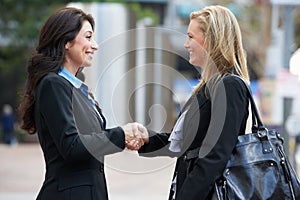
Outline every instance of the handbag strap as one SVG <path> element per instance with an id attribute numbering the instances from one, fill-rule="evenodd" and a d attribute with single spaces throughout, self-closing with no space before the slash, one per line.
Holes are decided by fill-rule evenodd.
<path id="1" fill-rule="evenodd" d="M 260 130 L 265 129 L 265 128 L 260 117 L 257 107 L 253 98 L 251 90 L 247 82 L 241 77 L 237 75 L 232 75 L 238 77 L 246 87 L 248 95 L 249 100 L 250 100 L 252 116 L 252 131 L 254 132 L 258 132 Z"/>
<path id="2" fill-rule="evenodd" d="M 257 136 L 260 138 L 262 146 L 262 151 L 264 154 L 273 152 L 273 149 L 271 144 L 269 140 L 269 136 L 268 131 L 264 126 L 260 117 L 257 107 L 253 98 L 251 90 L 248 84 L 240 77 L 236 75 L 234 76 L 237 76 L 243 82 L 247 89 L 248 97 L 249 100 L 250 98 L 252 117 L 252 131 L 253 133 L 257 133 Z"/>
<path id="3" fill-rule="evenodd" d="M 232 75 L 237 77 L 241 80 L 242 84 L 246 86 L 247 94 L 248 99 L 250 100 L 252 116 L 252 131 L 253 133 L 257 133 L 258 136 L 262 142 L 263 148 L 262 147 L 263 153 L 269 153 L 273 151 L 272 147 L 269 141 L 268 132 L 266 128 L 264 126 L 260 117 L 257 107 L 253 98 L 251 90 L 248 84 L 244 79 L 239 76 L 235 75 Z M 189 160 L 193 158 L 198 157 L 199 153 L 200 147 L 197 147 L 197 148 L 190 150 L 186 151 L 185 156 L 182 158 L 185 160 Z"/>

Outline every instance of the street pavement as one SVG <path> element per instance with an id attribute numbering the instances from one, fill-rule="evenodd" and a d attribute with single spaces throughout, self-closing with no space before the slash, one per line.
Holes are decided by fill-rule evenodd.
<path id="1" fill-rule="evenodd" d="M 136 152 L 125 150 L 124 152 L 111 155 L 105 158 L 105 168 L 108 186 L 110 200 L 166 200 L 168 196 L 169 188 L 175 163 L 175 159 L 163 157 L 151 158 L 139 158 Z M 38 143 L 27 143 L 14 146 L 8 146 L 0 143 L 0 200 L 34 200 L 41 186 L 45 170 L 45 167 L 41 150 Z M 299 150 L 296 156 L 297 163 L 300 163 L 300 152 Z M 299 168 L 298 166 L 298 172 L 300 172 Z"/>
<path id="2" fill-rule="evenodd" d="M 105 168 L 110 200 L 165 200 L 167 199 L 173 171 L 174 170 L 175 160 L 170 158 L 163 157 L 153 158 L 144 158 L 138 157 L 137 153 L 135 152 L 125 150 L 124 152 L 111 155 L 105 158 Z M 37 143 L 19 144 L 15 146 L 11 146 L 0 144 L 0 200 L 31 200 L 35 199 L 43 181 L 43 177 L 45 172 L 45 167 L 41 149 Z"/>

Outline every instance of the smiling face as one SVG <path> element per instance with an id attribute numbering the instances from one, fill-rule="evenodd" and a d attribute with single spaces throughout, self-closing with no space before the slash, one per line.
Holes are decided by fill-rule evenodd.
<path id="1" fill-rule="evenodd" d="M 188 37 L 187 41 L 185 42 L 184 46 L 189 52 L 189 57 L 190 57 L 189 61 L 192 65 L 197 66 L 203 66 L 205 56 L 204 41 L 204 35 L 200 28 L 199 27 L 199 23 L 194 19 L 192 19 L 189 24 L 187 33 Z"/>
<path id="2" fill-rule="evenodd" d="M 65 61 L 63 65 L 67 70 L 74 74 L 76 74 L 77 70 L 82 66 L 86 67 L 91 66 L 94 52 L 98 49 L 98 46 L 94 39 L 94 33 L 91 24 L 87 21 L 83 21 L 82 27 L 80 31 L 78 33 L 74 41 L 68 42 L 66 43 L 65 48 L 66 52 L 65 57 Z"/>

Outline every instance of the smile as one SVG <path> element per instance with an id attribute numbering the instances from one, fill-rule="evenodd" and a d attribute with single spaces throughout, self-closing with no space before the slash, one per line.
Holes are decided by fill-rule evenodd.
<path id="1" fill-rule="evenodd" d="M 90 58 L 93 58 L 93 53 L 91 52 L 89 52 L 85 54 Z"/>

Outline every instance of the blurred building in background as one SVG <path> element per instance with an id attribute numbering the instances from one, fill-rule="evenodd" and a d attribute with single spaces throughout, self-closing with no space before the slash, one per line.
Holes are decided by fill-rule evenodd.
<path id="1" fill-rule="evenodd" d="M 187 82 L 187 87 L 192 88 L 200 76 L 196 69 L 188 63 L 188 54 L 183 45 L 185 41 L 190 12 L 201 9 L 205 6 L 213 4 L 220 4 L 228 7 L 237 17 L 240 23 L 248 58 L 248 62 L 253 91 L 257 102 L 261 107 L 263 117 L 266 124 L 272 126 L 278 126 L 282 124 L 282 102 L 276 86 L 278 70 L 282 68 L 283 52 L 279 50 L 283 48 L 283 38 L 282 23 L 278 24 L 281 18 L 278 5 L 274 10 L 272 2 L 259 0 L 213 1 L 197 0 L 193 1 L 175 0 L 126 0 L 128 4 L 139 3 L 143 9 L 150 8 L 158 17 L 157 23 L 150 17 L 140 18 L 124 4 L 108 3 L 72 3 L 68 5 L 80 7 L 86 11 L 92 13 L 96 20 L 96 38 L 100 45 L 100 49 L 94 63 L 93 67 L 84 70 L 87 76 L 87 81 L 92 87 L 103 108 L 105 114 L 111 119 L 108 124 L 112 126 L 130 121 L 138 121 L 155 130 L 169 131 L 177 117 L 176 108 L 182 104 L 183 99 L 188 97 L 187 93 L 183 93 L 175 86 L 179 78 Z M 277 22 L 271 21 L 278 16 Z M 170 99 L 174 100 L 170 104 Z"/>
<path id="2" fill-rule="evenodd" d="M 241 27 L 244 43 L 244 47 L 247 53 L 251 84 L 251 88 L 264 123 L 269 128 L 275 127 L 281 131 L 286 140 L 285 144 L 294 154 L 296 147 L 296 139 L 299 135 L 299 92 L 299 59 L 293 59 L 290 72 L 289 60 L 300 46 L 300 12 L 299 8 L 300 0 L 155 0 L 124 0 L 123 3 L 69 3 L 68 6 L 78 7 L 93 15 L 96 21 L 95 36 L 100 48 L 95 54 L 93 65 L 89 68 L 84 69 L 85 80 L 95 95 L 107 119 L 107 128 L 133 121 L 138 121 L 153 130 L 167 132 L 171 130 L 181 108 L 200 78 L 197 69 L 188 62 L 188 53 L 183 45 L 185 41 L 190 12 L 200 9 L 207 5 L 218 4 L 228 7 L 236 16 Z M 135 178 L 141 175 L 147 184 L 143 187 L 152 190 L 156 187 L 166 186 L 165 191 L 169 189 L 172 174 L 170 169 L 174 167 L 175 161 L 167 158 L 157 158 L 156 162 L 140 158 L 130 162 L 126 158 L 135 159 L 134 155 L 125 151 L 121 156 L 117 154 L 106 157 L 107 177 L 113 177 L 117 173 L 116 179 L 109 179 L 123 184 L 119 186 L 110 184 L 111 194 L 115 196 L 120 188 L 125 188 L 125 193 L 130 193 L 130 181 L 141 184 Z M 16 57 L 20 57 L 22 48 L 17 48 L 13 42 L 12 48 L 14 53 L 0 54 L 0 106 L 9 102 L 14 108 L 19 104 L 15 88 L 22 88 L 24 83 L 20 86 L 12 87 L 13 83 L 25 76 L 24 70 L 16 70 L 17 73 L 12 73 L 13 80 L 3 80 L 8 76 L 1 71 L 8 59 L 12 60 Z M 2 36 L 0 31 L 0 48 L 8 46 L 11 39 Z M 145 172 L 154 180 L 160 179 L 160 183 L 147 181 Z M 13 6 L 23 9 L 28 4 L 21 2 Z M 134 193 L 140 192 L 142 199 L 144 190 L 136 191 L 136 187 L 131 187 Z M 36 136 L 28 138 L 21 141 L 37 141 Z M 27 23 L 19 23 L 26 28 L 31 30 Z M 136 7 L 141 8 L 143 13 L 135 12 Z M 0 30 L 4 24 L 0 16 Z M 128 174 L 136 175 L 128 179 Z M 25 68 L 25 66 L 17 66 L 17 68 Z M 11 23 L 12 27 L 17 23 Z"/>
<path id="3" fill-rule="evenodd" d="M 86 11 L 92 13 L 96 20 L 96 38 L 100 45 L 100 49 L 94 63 L 93 67 L 84 70 L 87 76 L 87 81 L 94 91 L 102 106 L 105 114 L 109 118 L 108 125 L 113 126 L 131 121 L 137 121 L 144 124 L 149 128 L 158 131 L 170 131 L 181 107 L 200 77 L 196 68 L 188 63 L 188 54 L 183 45 L 186 38 L 186 32 L 189 20 L 189 15 L 192 11 L 199 10 L 205 6 L 213 4 L 220 4 L 229 8 L 236 16 L 241 26 L 245 48 L 248 58 L 248 63 L 251 81 L 251 88 L 266 127 L 279 129 L 287 141 L 290 139 L 284 125 L 291 112 L 291 103 L 299 90 L 299 81 L 295 75 L 291 74 L 287 63 L 295 49 L 293 48 L 294 28 L 293 19 L 300 1 L 296 0 L 257 0 L 253 1 L 247 0 L 195 0 L 191 1 L 177 0 L 126 0 L 127 5 L 137 3 L 144 9 L 151 9 L 157 16 L 156 20 L 150 17 L 140 18 L 131 9 L 123 4 L 107 3 L 92 3 L 86 4 L 74 3 L 68 4 L 80 7 Z"/>
<path id="4" fill-rule="evenodd" d="M 131 121 L 138 121 L 157 131 L 170 131 L 181 107 L 200 77 L 197 69 L 188 63 L 188 53 L 183 46 L 185 41 L 190 12 L 200 9 L 207 5 L 218 4 L 228 7 L 236 16 L 241 26 L 245 48 L 248 58 L 248 63 L 253 93 L 259 106 L 264 123 L 269 127 L 284 128 L 286 118 L 289 116 L 292 102 L 299 88 L 299 81 L 289 71 L 288 61 L 300 43 L 299 34 L 292 34 L 299 29 L 300 23 L 295 16 L 299 16 L 299 0 L 193 0 L 189 1 L 181 0 L 124 0 L 123 3 L 69 3 L 68 6 L 75 6 L 79 7 L 95 16 L 96 24 L 96 38 L 100 47 L 97 53 L 92 67 L 84 70 L 87 83 L 95 93 L 108 119 L 108 126 L 113 126 Z M 7 90 L 8 81 L 2 80 L 1 90 L 10 91 L 3 97 L 14 96 L 11 101 L 13 108 L 17 107 L 18 98 L 15 90 Z M 0 33 L 0 47 L 6 46 L 10 40 L 7 36 L 1 37 Z M 137 5 L 141 8 L 143 13 L 134 12 Z M 1 60 L 5 64 L 6 55 L 0 55 Z M 0 104 L 9 103 L 2 98 Z M 23 85 L 14 87 L 20 89 Z M 19 3 L 21 7 L 26 5 Z M 2 79 L 6 76 L 1 74 Z"/>

